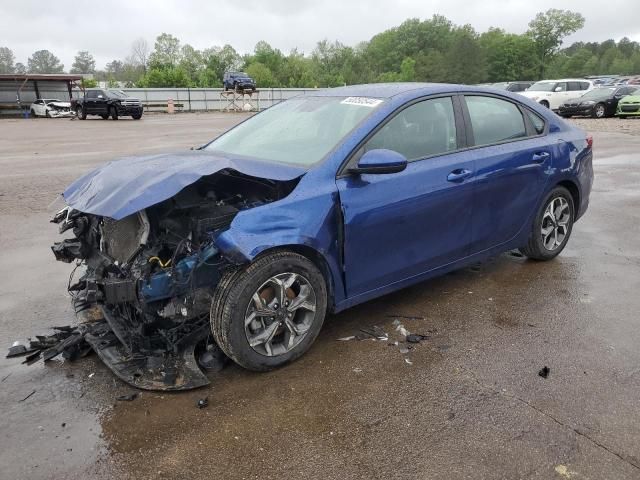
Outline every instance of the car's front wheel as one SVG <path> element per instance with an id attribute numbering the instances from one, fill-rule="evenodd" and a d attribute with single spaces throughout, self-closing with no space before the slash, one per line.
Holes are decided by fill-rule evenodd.
<path id="1" fill-rule="evenodd" d="M 575 217 L 575 209 L 573 198 L 570 193 L 565 187 L 557 186 L 544 199 L 534 221 L 527 245 L 520 249 L 521 253 L 532 259 L 539 260 L 549 260 L 557 256 L 565 247 L 570 237 Z"/>
<path id="2" fill-rule="evenodd" d="M 82 106 L 78 106 L 76 110 L 77 119 L 78 118 L 82 120 L 85 120 L 87 115 L 85 111 Z"/>
<path id="3" fill-rule="evenodd" d="M 600 103 L 594 107 L 592 114 L 594 118 L 604 118 L 606 115 L 606 109 L 604 104 Z"/>
<path id="4" fill-rule="evenodd" d="M 227 355 L 242 367 L 256 371 L 268 371 L 295 360 L 307 351 L 316 338 L 322 326 L 327 308 L 327 291 L 324 277 L 315 265 L 304 256 L 291 252 L 279 252 L 265 255 L 245 268 L 229 271 L 224 274 L 218 286 L 212 302 L 211 313 L 211 326 L 215 341 Z"/>
<path id="5" fill-rule="evenodd" d="M 109 110 L 109 113 L 112 119 L 114 120 L 118 120 L 118 114 L 117 109 L 113 106 L 111 106 Z"/>

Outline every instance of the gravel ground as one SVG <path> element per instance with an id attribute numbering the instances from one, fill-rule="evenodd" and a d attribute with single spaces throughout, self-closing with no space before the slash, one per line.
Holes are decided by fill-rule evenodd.
<path id="1" fill-rule="evenodd" d="M 623 133 L 633 135 L 640 135 L 640 117 L 622 119 L 617 117 L 600 119 L 590 118 L 572 118 L 569 121 L 590 132 L 602 132 Z"/>

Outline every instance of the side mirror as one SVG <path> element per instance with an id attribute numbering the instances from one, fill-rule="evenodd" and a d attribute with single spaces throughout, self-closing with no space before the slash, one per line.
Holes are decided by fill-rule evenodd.
<path id="1" fill-rule="evenodd" d="M 97 98 L 101 99 L 105 97 L 103 95 L 99 95 L 98 94 Z"/>
<path id="2" fill-rule="evenodd" d="M 367 152 L 360 158 L 356 167 L 349 169 L 349 172 L 355 174 L 388 174 L 401 172 L 406 169 L 408 162 L 406 158 L 401 153 L 386 149 L 375 149 Z"/>
<path id="3" fill-rule="evenodd" d="M 558 92 L 563 91 L 562 87 L 557 87 L 553 90 L 556 92 Z"/>

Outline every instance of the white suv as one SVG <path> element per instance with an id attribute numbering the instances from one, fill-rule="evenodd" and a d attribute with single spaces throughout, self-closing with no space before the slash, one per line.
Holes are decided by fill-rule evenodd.
<path id="1" fill-rule="evenodd" d="M 561 79 L 559 80 L 545 80 L 537 82 L 526 90 L 518 93 L 527 97 L 553 110 L 558 109 L 560 105 L 569 99 L 579 97 L 594 88 L 594 84 L 591 81 L 583 79 Z"/>

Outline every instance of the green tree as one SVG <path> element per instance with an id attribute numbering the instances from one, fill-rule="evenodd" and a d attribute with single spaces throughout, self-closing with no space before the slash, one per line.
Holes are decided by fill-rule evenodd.
<path id="1" fill-rule="evenodd" d="M 28 60 L 28 69 L 29 73 L 51 74 L 52 73 L 63 73 L 65 67 L 60 62 L 60 61 L 54 54 L 47 50 L 40 50 L 35 52 L 34 52 Z"/>
<path id="2" fill-rule="evenodd" d="M 174 67 L 178 65 L 181 57 L 181 48 L 179 39 L 170 34 L 162 33 L 156 38 L 154 50 L 149 57 L 149 64 L 153 67 Z"/>
<path id="3" fill-rule="evenodd" d="M 534 41 L 539 63 L 539 74 L 540 78 L 544 77 L 546 63 L 554 57 L 558 52 L 564 38 L 569 35 L 581 29 L 584 25 L 585 20 L 581 13 L 564 10 L 556 9 L 550 9 L 545 12 L 538 13 L 534 19 L 529 24 L 529 29 L 527 33 Z"/>
<path id="4" fill-rule="evenodd" d="M 79 51 L 75 58 L 69 73 L 74 73 L 91 74 L 95 73 L 95 60 L 93 56 L 87 51 Z"/>
<path id="5" fill-rule="evenodd" d="M 492 28 L 480 35 L 479 42 L 483 50 L 486 63 L 487 75 L 487 82 L 499 82 L 529 79 L 537 77 L 537 62 L 533 40 L 527 36 L 508 33 L 501 29 Z"/>
<path id="6" fill-rule="evenodd" d="M 258 87 L 266 88 L 278 86 L 273 73 L 269 68 L 265 65 L 259 62 L 252 62 L 246 69 L 246 73 L 255 80 Z"/>
<path id="7" fill-rule="evenodd" d="M 27 73 L 27 70 L 24 64 L 20 62 L 16 62 L 13 74 L 14 73 L 23 75 Z"/>
<path id="8" fill-rule="evenodd" d="M 12 50 L 7 47 L 0 47 L 0 74 L 4 74 L 15 73 L 15 66 L 14 64 L 15 58 Z"/>

